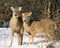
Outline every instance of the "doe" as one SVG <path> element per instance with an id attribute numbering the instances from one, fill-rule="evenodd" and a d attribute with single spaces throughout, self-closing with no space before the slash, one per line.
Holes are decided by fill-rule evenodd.
<path id="1" fill-rule="evenodd" d="M 25 30 L 29 33 L 29 38 L 28 36 L 29 40 L 28 42 L 31 43 L 29 42 L 32 38 L 32 44 L 34 40 L 34 37 L 37 33 L 40 34 L 42 33 L 46 35 L 44 36 L 46 36 L 44 41 L 47 42 L 48 42 L 49 39 L 53 39 L 52 40 L 56 38 L 54 37 L 56 37 L 54 33 L 55 33 L 56 25 L 51 19 L 44 19 L 39 21 L 35 21 L 31 22 L 31 17 L 30 19 L 32 12 L 24 12 L 23 14 L 22 12 L 23 25 Z"/>
<path id="2" fill-rule="evenodd" d="M 12 47 L 13 37 L 14 39 L 14 34 L 16 31 L 18 38 L 18 45 L 22 45 L 23 35 L 23 31 L 24 31 L 22 18 L 20 15 L 20 13 L 22 9 L 22 7 L 14 7 L 16 8 L 12 7 L 11 8 L 12 12 L 13 10 L 13 15 L 10 21 L 11 35 L 12 33 L 11 40 L 10 47 Z"/>

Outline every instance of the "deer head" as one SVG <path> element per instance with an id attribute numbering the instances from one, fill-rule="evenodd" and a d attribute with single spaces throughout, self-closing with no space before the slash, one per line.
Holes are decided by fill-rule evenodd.
<path id="1" fill-rule="evenodd" d="M 23 21 L 29 21 L 31 16 L 32 12 L 24 12 L 26 13 L 22 13 L 22 17 Z"/>
<path id="2" fill-rule="evenodd" d="M 13 16 L 15 17 L 19 17 L 20 16 L 20 12 L 22 9 L 22 7 L 14 7 L 16 8 L 12 7 L 11 8 L 12 12 L 13 10 Z"/>

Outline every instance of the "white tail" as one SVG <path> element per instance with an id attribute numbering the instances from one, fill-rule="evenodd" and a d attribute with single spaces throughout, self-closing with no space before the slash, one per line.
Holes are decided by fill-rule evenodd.
<path id="1" fill-rule="evenodd" d="M 31 24 L 30 21 L 30 17 L 32 13 L 30 12 L 24 12 L 26 13 L 22 13 L 23 25 L 25 30 L 29 33 L 30 33 L 29 38 L 29 42 L 32 38 L 32 42 L 33 42 L 35 34 L 39 33 L 40 35 L 42 33 L 46 35 L 47 36 L 49 37 L 46 37 L 45 41 L 48 41 L 49 39 L 53 39 L 51 40 L 55 39 L 55 33 L 54 35 L 55 31 L 55 25 L 56 25 L 52 20 L 48 19 L 44 19 L 40 21 L 33 21 Z M 31 25 L 28 24 L 30 23 Z"/>
<path id="2" fill-rule="evenodd" d="M 22 8 L 23 7 L 14 7 L 16 8 L 11 7 L 12 12 L 13 10 L 13 15 L 10 21 L 11 35 L 12 33 L 11 40 L 10 47 L 12 47 L 13 37 L 14 39 L 14 34 L 16 31 L 18 38 L 18 45 L 22 45 L 23 37 L 23 33 L 24 29 L 23 28 L 23 23 L 21 15 L 20 17 L 20 12 Z"/>

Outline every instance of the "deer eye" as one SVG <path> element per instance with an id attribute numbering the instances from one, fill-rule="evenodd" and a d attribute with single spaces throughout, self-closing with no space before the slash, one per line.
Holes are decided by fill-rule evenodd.
<path id="1" fill-rule="evenodd" d="M 17 16 L 17 14 L 14 15 Z"/>

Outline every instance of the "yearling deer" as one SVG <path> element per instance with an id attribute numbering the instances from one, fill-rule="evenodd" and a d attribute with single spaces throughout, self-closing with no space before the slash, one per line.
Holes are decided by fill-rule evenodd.
<path id="1" fill-rule="evenodd" d="M 44 19 L 39 21 L 33 21 L 32 23 L 30 19 L 32 12 L 24 12 L 26 13 L 22 13 L 23 25 L 25 30 L 29 33 L 29 38 L 28 36 L 29 40 L 28 42 L 31 43 L 29 42 L 32 38 L 32 44 L 34 40 L 34 37 L 37 33 L 40 34 L 42 33 L 46 35 L 46 37 L 44 41 L 47 42 L 48 42 L 49 39 L 55 39 L 55 35 L 54 32 L 55 34 L 56 25 L 52 20 L 48 19 Z"/>
<path id="2" fill-rule="evenodd" d="M 14 7 L 16 8 L 12 7 L 11 8 L 12 12 L 13 10 L 13 15 L 10 21 L 11 35 L 12 33 L 11 40 L 10 47 L 12 47 L 13 37 L 14 39 L 14 34 L 16 31 L 18 38 L 18 45 L 22 45 L 23 35 L 23 31 L 24 31 L 23 27 L 23 23 L 22 18 L 20 15 L 20 11 L 22 10 L 22 7 Z"/>

